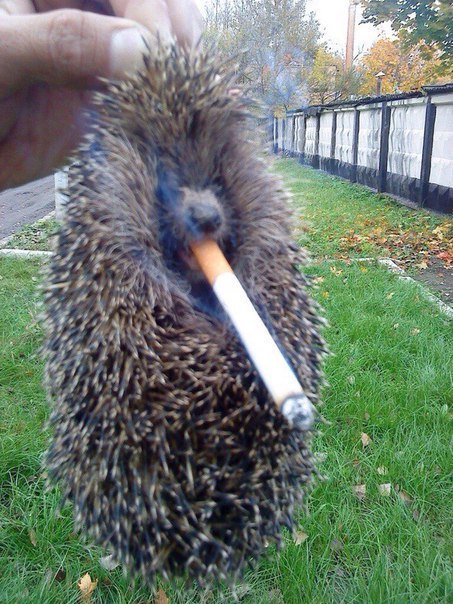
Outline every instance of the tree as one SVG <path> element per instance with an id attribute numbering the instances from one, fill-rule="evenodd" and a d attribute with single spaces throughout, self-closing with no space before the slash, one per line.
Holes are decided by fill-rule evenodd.
<path id="1" fill-rule="evenodd" d="M 307 76 L 310 97 L 309 100 L 310 104 L 322 104 L 334 101 L 340 96 L 340 75 L 343 70 L 343 59 L 338 55 L 321 46 L 317 51 L 314 59 L 313 66 Z"/>
<path id="2" fill-rule="evenodd" d="M 361 0 L 364 7 L 363 21 L 377 25 L 386 22 L 390 22 L 393 30 L 401 34 L 401 38 L 407 46 L 413 46 L 419 43 L 424 43 L 424 52 L 433 53 L 440 51 L 440 61 L 448 68 L 452 66 L 453 44 L 453 6 L 449 0 Z"/>
<path id="3" fill-rule="evenodd" d="M 419 89 L 424 85 L 442 83 L 447 79 L 439 76 L 437 72 L 439 61 L 436 57 L 427 58 L 424 46 L 420 43 L 408 49 L 398 39 L 394 40 L 384 38 L 376 41 L 362 59 L 359 68 L 362 73 L 363 83 L 360 93 L 373 96 L 376 92 L 376 74 L 382 71 L 385 75 L 382 80 L 382 93 L 387 94 L 397 92 L 407 92 Z"/>
<path id="4" fill-rule="evenodd" d="M 226 57 L 236 57 L 243 80 L 259 98 L 263 100 L 272 108 L 282 107 L 286 109 L 296 105 L 300 105 L 307 100 L 307 86 L 304 75 L 313 64 L 314 58 L 319 45 L 320 34 L 319 25 L 313 14 L 306 11 L 306 0 L 223 0 L 211 0 L 206 9 L 207 37 L 216 39 L 221 53 Z"/>
<path id="5" fill-rule="evenodd" d="M 322 46 L 317 50 L 312 68 L 307 74 L 307 81 L 309 88 L 309 100 L 310 104 L 323 104 L 335 101 L 347 99 L 358 94 L 362 81 L 362 73 L 354 68 L 344 72 L 344 61 L 340 54 L 329 51 L 326 47 Z"/>

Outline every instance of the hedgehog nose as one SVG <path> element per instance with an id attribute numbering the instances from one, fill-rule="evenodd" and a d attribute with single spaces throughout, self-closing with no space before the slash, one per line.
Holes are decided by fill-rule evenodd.
<path id="1" fill-rule="evenodd" d="M 222 218 L 219 209 L 213 205 L 205 203 L 198 203 L 198 204 L 187 207 L 186 217 L 188 229 L 191 233 L 198 237 L 202 235 L 212 235 L 219 229 L 222 223 Z"/>

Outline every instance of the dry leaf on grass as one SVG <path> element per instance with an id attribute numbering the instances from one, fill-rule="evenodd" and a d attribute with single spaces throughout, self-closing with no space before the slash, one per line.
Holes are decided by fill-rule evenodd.
<path id="1" fill-rule="evenodd" d="M 365 483 L 360 485 L 356 485 L 352 487 L 352 490 L 355 496 L 361 501 L 365 500 L 366 494 L 366 487 Z"/>
<path id="2" fill-rule="evenodd" d="M 364 417 L 365 421 L 369 421 L 370 419 L 370 414 L 367 412 L 365 412 Z"/>
<path id="3" fill-rule="evenodd" d="M 395 293 L 396 292 L 390 292 L 386 297 L 386 299 L 392 299 Z"/>
<path id="4" fill-rule="evenodd" d="M 412 330 L 411 328 L 410 335 L 414 336 L 419 334 L 420 333 L 420 329 L 416 328 L 413 328 Z"/>
<path id="5" fill-rule="evenodd" d="M 381 496 L 389 497 L 391 493 L 391 483 L 386 483 L 378 485 L 378 490 Z"/>
<path id="6" fill-rule="evenodd" d="M 342 275 L 343 271 L 341 269 L 337 269 L 335 266 L 331 266 L 330 269 L 330 270 L 335 276 L 339 276 Z"/>
<path id="7" fill-rule="evenodd" d="M 296 545 L 300 545 L 305 542 L 308 538 L 308 534 L 307 534 L 302 530 L 298 531 L 294 531 L 293 536 L 294 542 Z"/>
<path id="8" fill-rule="evenodd" d="M 170 600 L 169 599 L 162 588 L 158 590 L 157 597 L 155 601 L 155 604 L 170 604 Z"/>
<path id="9" fill-rule="evenodd" d="M 362 432 L 361 435 L 361 440 L 363 447 L 364 448 L 365 448 L 371 444 L 372 442 L 371 438 L 365 433 Z"/>
<path id="10" fill-rule="evenodd" d="M 32 529 L 31 528 L 28 532 L 29 537 L 30 541 L 35 548 L 37 545 L 37 537 L 36 532 Z"/>
<path id="11" fill-rule="evenodd" d="M 384 466 L 379 466 L 377 469 L 377 473 L 380 475 L 386 475 L 388 472 L 388 468 Z"/>
<path id="12" fill-rule="evenodd" d="M 398 495 L 400 499 L 404 504 L 406 507 L 410 507 L 412 505 L 413 501 L 413 499 L 403 490 L 402 489 L 398 489 Z"/>
<path id="13" fill-rule="evenodd" d="M 98 580 L 92 581 L 90 574 L 86 573 L 83 577 L 80 578 L 77 584 L 80 590 L 81 602 L 84 604 L 88 604 L 90 601 L 93 593 L 97 586 Z"/>

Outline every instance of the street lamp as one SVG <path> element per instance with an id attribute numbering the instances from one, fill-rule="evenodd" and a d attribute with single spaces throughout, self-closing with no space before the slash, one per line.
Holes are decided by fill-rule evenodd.
<path id="1" fill-rule="evenodd" d="M 381 96 L 382 92 L 382 80 L 383 78 L 386 74 L 382 71 L 381 71 L 374 75 L 377 79 L 376 88 L 376 94 L 377 96 Z"/>

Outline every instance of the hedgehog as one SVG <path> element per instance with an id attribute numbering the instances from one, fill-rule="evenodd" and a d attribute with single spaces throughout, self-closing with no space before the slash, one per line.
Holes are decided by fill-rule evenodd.
<path id="1" fill-rule="evenodd" d="M 293 430 L 270 397 L 235 332 L 194 262 L 189 249 L 190 241 L 207 235 L 218 243 L 313 404 L 318 404 L 324 349 L 319 311 L 307 292 L 307 281 L 300 269 L 306 256 L 295 244 L 290 199 L 260 148 L 252 102 L 236 89 L 234 69 L 219 63 L 213 50 L 190 50 L 163 46 L 145 58 L 141 73 L 128 82 L 110 82 L 96 97 L 89 118 L 91 126 L 71 168 L 65 210 L 44 286 L 46 385 L 52 408 L 50 422 L 53 433 L 46 457 L 49 477 L 61 485 L 64 501 L 72 502 L 75 525 L 112 553 L 129 572 L 152 585 L 158 574 L 166 579 L 183 575 L 204 584 L 223 579 L 234 580 L 258 560 L 269 543 L 281 545 L 283 528 L 292 529 L 295 510 L 303 503 L 315 469 L 310 449 L 311 431 Z"/>

